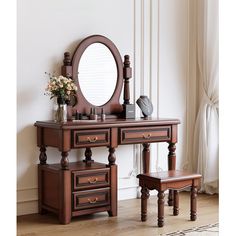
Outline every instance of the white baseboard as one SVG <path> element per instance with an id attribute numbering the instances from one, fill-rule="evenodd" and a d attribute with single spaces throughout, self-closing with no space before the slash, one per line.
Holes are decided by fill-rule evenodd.
<path id="1" fill-rule="evenodd" d="M 21 215 L 37 213 L 38 211 L 38 188 L 34 187 L 30 188 L 17 189 L 17 216 Z"/>
<path id="2" fill-rule="evenodd" d="M 120 188 L 118 191 L 118 201 L 121 200 L 134 199 L 138 197 L 138 186 L 131 186 L 133 187 L 124 188 Z"/>
<path id="3" fill-rule="evenodd" d="M 17 202 L 17 216 L 31 214 L 38 213 L 38 201 L 36 200 L 32 200 L 34 201 Z"/>

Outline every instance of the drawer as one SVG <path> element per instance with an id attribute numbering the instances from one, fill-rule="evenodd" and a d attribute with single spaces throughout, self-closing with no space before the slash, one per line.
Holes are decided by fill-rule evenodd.
<path id="1" fill-rule="evenodd" d="M 78 210 L 91 208 L 103 206 L 106 206 L 110 204 L 110 188 L 102 188 L 104 189 L 93 190 L 81 191 L 73 193 L 73 210 Z"/>
<path id="2" fill-rule="evenodd" d="M 109 146 L 110 142 L 110 129 L 99 129 L 95 130 L 77 131 L 73 131 L 73 143 L 74 147 L 86 147 L 105 146 Z"/>
<path id="3" fill-rule="evenodd" d="M 108 187 L 110 184 L 110 168 L 105 168 L 103 169 L 98 169 L 100 170 L 94 169 L 96 170 L 77 171 L 73 171 L 72 173 L 73 185 L 72 187 L 75 191 L 83 189 L 89 189 L 103 187 Z"/>
<path id="4" fill-rule="evenodd" d="M 169 141 L 171 138 L 171 126 L 163 126 L 159 127 L 155 127 L 139 128 L 141 127 L 133 128 L 121 128 L 119 138 L 120 144 L 141 143 L 145 143 L 163 141 Z"/>

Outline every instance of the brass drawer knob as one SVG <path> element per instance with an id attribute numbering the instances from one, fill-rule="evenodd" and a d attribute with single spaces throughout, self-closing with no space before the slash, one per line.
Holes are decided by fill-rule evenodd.
<path id="1" fill-rule="evenodd" d="M 87 137 L 87 140 L 91 143 L 93 143 L 97 141 L 98 139 L 98 137 L 95 137 L 91 139 L 90 137 Z"/>
<path id="2" fill-rule="evenodd" d="M 92 181 L 89 177 L 88 182 L 91 184 L 93 184 L 97 182 L 98 180 L 98 178 L 94 178 Z"/>
<path id="3" fill-rule="evenodd" d="M 88 199 L 88 202 L 91 204 L 95 204 L 98 200 L 97 196 L 94 200 Z"/>
<path id="4" fill-rule="evenodd" d="M 151 138 L 151 134 L 150 133 L 146 135 L 144 134 L 142 135 L 144 139 L 150 139 Z"/>

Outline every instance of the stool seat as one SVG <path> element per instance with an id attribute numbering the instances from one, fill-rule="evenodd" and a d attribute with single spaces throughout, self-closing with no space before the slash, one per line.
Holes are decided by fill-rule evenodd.
<path id="1" fill-rule="evenodd" d="M 174 190 L 174 203 L 173 214 L 178 216 L 179 212 L 179 199 L 178 190 L 191 186 L 191 202 L 190 207 L 191 209 L 190 214 L 190 218 L 192 221 L 196 220 L 196 206 L 197 188 L 200 184 L 201 175 L 199 174 L 189 172 L 180 170 L 172 170 L 168 171 L 163 171 L 151 173 L 140 174 L 136 177 L 139 178 L 139 185 L 141 188 L 141 220 L 146 222 L 147 216 L 147 200 L 149 197 L 149 190 L 157 189 L 158 193 L 158 226 L 161 227 L 164 225 L 164 191 L 168 189 Z"/>

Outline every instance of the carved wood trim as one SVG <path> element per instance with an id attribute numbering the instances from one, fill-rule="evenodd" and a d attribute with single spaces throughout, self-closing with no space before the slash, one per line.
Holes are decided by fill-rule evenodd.
<path id="1" fill-rule="evenodd" d="M 120 116 L 123 108 L 119 101 L 123 83 L 123 65 L 121 56 L 117 48 L 113 42 L 109 39 L 101 35 L 93 35 L 86 38 L 80 42 L 76 49 L 72 59 L 72 77 L 76 84 L 78 88 L 77 93 L 78 104 L 73 108 L 73 112 L 78 111 L 83 114 L 90 115 L 90 108 L 95 106 L 88 102 L 84 96 L 82 92 L 79 84 L 78 75 L 78 67 L 81 57 L 88 46 L 94 43 L 101 43 L 105 45 L 111 52 L 115 60 L 117 67 L 117 81 L 115 90 L 113 94 L 108 102 L 101 106 L 97 106 L 99 114 L 101 112 L 101 108 L 103 108 L 107 115 L 113 115 Z"/>

